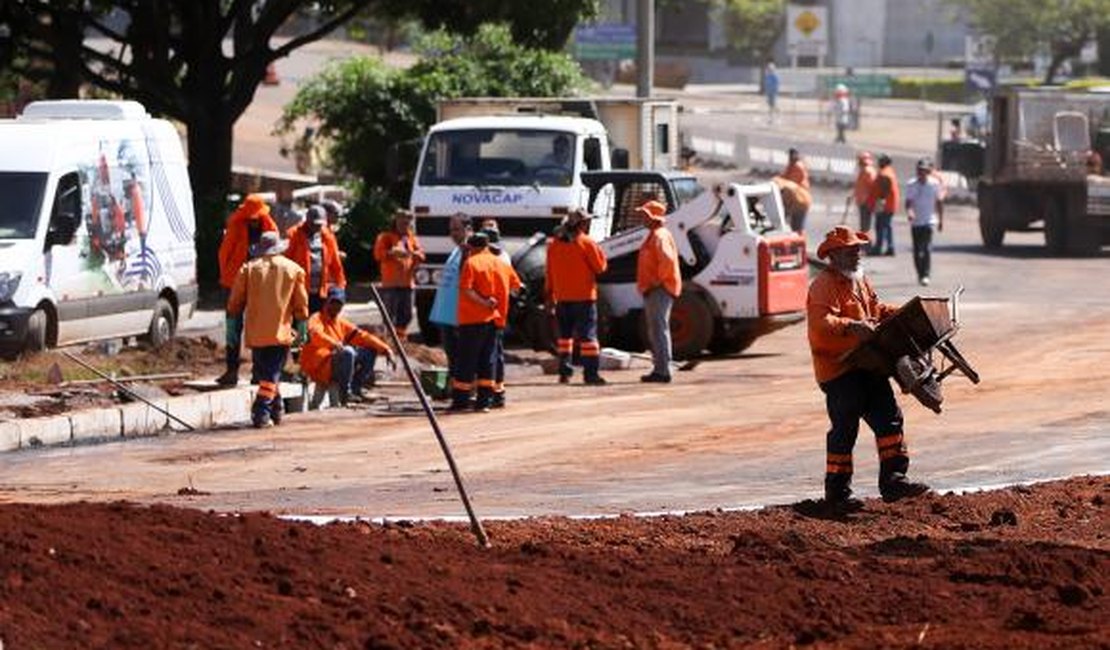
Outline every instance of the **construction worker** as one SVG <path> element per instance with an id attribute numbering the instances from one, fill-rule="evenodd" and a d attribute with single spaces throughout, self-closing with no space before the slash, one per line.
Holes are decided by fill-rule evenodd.
<path id="1" fill-rule="evenodd" d="M 848 200 L 854 200 L 857 207 L 859 218 L 859 230 L 866 233 L 870 233 L 875 203 L 874 186 L 878 171 L 874 168 L 872 155 L 865 151 L 857 154 L 857 172 L 852 195 Z"/>
<path id="2" fill-rule="evenodd" d="M 299 264 L 306 273 L 306 277 L 310 315 L 320 311 L 329 290 L 334 287 L 345 289 L 347 283 L 336 239 L 329 225 L 326 211 L 322 206 L 314 205 L 309 208 L 302 223 L 287 231 L 288 245 L 285 256 Z"/>
<path id="3" fill-rule="evenodd" d="M 488 236 L 483 232 L 476 232 L 467 241 L 469 252 L 460 272 L 458 310 L 458 351 L 457 374 L 452 379 L 452 398 L 451 411 L 477 410 L 488 411 L 492 405 L 495 387 L 494 374 L 494 357 L 497 329 L 507 317 L 510 292 L 520 285 L 513 270 L 488 249 Z M 477 399 L 472 402 L 471 395 L 476 389 Z"/>
<path id="4" fill-rule="evenodd" d="M 233 285 L 243 265 L 256 255 L 259 240 L 263 232 L 277 232 L 277 225 L 271 216 L 269 207 L 260 195 L 252 194 L 247 196 L 227 220 L 223 237 L 218 252 L 220 271 L 220 282 L 226 307 Z M 238 384 L 238 374 L 241 361 L 240 353 L 242 334 L 242 320 L 229 318 L 225 320 L 225 353 L 226 371 L 215 380 L 219 385 L 232 386 Z"/>
<path id="5" fill-rule="evenodd" d="M 650 201 L 637 208 L 636 212 L 650 232 L 639 249 L 637 263 L 637 287 L 643 297 L 644 313 L 653 360 L 653 372 L 641 377 L 642 382 L 670 383 L 671 379 L 670 365 L 672 354 L 669 320 L 674 300 L 681 294 L 682 285 L 677 247 L 672 235 L 665 227 L 666 206 L 658 201 Z"/>
<path id="6" fill-rule="evenodd" d="M 503 408 L 505 404 L 504 378 L 505 374 L 504 343 L 508 314 L 508 307 L 500 313 L 495 336 L 494 363 L 494 393 L 491 403 L 491 408 Z M 511 257 L 500 244 L 500 236 L 498 222 L 492 218 L 486 218 L 482 220 L 480 231 L 487 235 L 489 251 L 510 268 L 510 272 L 515 279 L 512 291 L 515 292 L 520 286 L 519 278 L 513 270 Z"/>
<path id="7" fill-rule="evenodd" d="M 245 339 L 252 352 L 252 382 L 258 385 L 252 409 L 252 422 L 257 429 L 280 424 L 282 409 L 278 385 L 281 372 L 291 345 L 304 341 L 308 311 L 304 272 L 299 265 L 281 255 L 284 245 L 276 231 L 266 231 L 260 236 L 258 244 L 258 257 L 243 265 L 235 279 L 227 307 L 227 319 L 241 319 L 246 314 Z"/>
<path id="8" fill-rule="evenodd" d="M 907 184 L 905 196 L 905 206 L 911 229 L 914 261 L 919 283 L 923 286 L 930 285 L 931 263 L 931 249 L 934 229 L 943 232 L 943 185 L 934 173 L 933 164 L 929 158 L 923 158 L 917 162 L 915 178 Z"/>
<path id="9" fill-rule="evenodd" d="M 378 235 L 374 248 L 374 257 L 380 266 L 381 274 L 381 295 L 390 319 L 395 327 L 399 337 L 404 340 L 406 336 L 406 331 L 412 319 L 414 280 L 414 272 L 425 260 L 425 254 L 413 230 L 413 215 L 409 210 L 399 209 L 393 215 L 390 228 Z"/>
<path id="10" fill-rule="evenodd" d="M 602 385 L 607 383 L 599 374 L 600 348 L 597 331 L 597 277 L 607 269 L 606 256 L 597 243 L 587 234 L 592 216 L 584 210 L 578 209 L 570 213 L 548 242 L 546 254 L 546 281 L 549 300 L 554 304 L 558 330 L 556 345 L 559 362 L 559 383 L 568 383 L 573 373 L 571 362 L 574 342 L 578 341 L 585 384 Z"/>
<path id="11" fill-rule="evenodd" d="M 808 212 L 812 205 L 812 195 L 809 190 L 797 183 L 782 176 L 775 176 L 770 180 L 779 188 L 784 210 L 791 230 L 803 235 Z"/>
<path id="12" fill-rule="evenodd" d="M 879 168 L 874 187 L 873 197 L 874 201 L 876 238 L 870 254 L 879 255 L 894 256 L 895 252 L 892 223 L 894 214 L 899 207 L 900 191 L 898 179 L 889 155 L 883 154 L 878 157 Z"/>
<path id="13" fill-rule="evenodd" d="M 300 362 L 302 373 L 317 384 L 317 390 L 324 387 L 337 389 L 340 404 L 345 405 L 350 401 L 361 402 L 364 398 L 362 390 L 368 384 L 372 384 L 376 356 L 381 353 L 392 363 L 393 351 L 382 339 L 360 328 L 340 315 L 346 300 L 345 290 L 339 287 L 332 287 L 328 291 L 323 307 L 319 312 L 311 316 L 308 322 L 308 342 L 301 351 Z"/>
<path id="14" fill-rule="evenodd" d="M 855 511 L 863 504 L 852 496 L 851 484 L 853 467 L 852 455 L 861 417 L 875 433 L 880 461 L 879 488 L 885 501 L 894 501 L 928 491 L 927 485 L 909 482 L 906 476 L 909 460 L 903 434 L 903 417 L 886 376 L 849 366 L 843 359 L 849 351 L 872 336 L 878 324 L 892 315 L 897 307 L 880 302 L 873 287 L 862 271 L 861 261 L 862 249 L 870 240 L 866 233 L 856 232 L 847 226 L 839 225 L 828 232 L 817 251 L 818 258 L 829 258 L 829 266 L 816 277 L 809 289 L 807 301 L 808 334 L 817 383 L 826 396 L 826 405 L 831 427 L 827 435 L 827 463 L 825 479 L 825 498 L 828 505 L 838 510 Z"/>
<path id="15" fill-rule="evenodd" d="M 454 377 L 456 373 L 458 334 L 458 311 L 459 279 L 462 263 L 466 254 L 466 241 L 472 233 L 467 215 L 458 212 L 449 220 L 449 236 L 455 244 L 442 269 L 439 283 L 428 320 L 440 328 L 444 351 L 447 357 L 449 376 Z"/>
<path id="16" fill-rule="evenodd" d="M 792 147 L 788 149 L 788 162 L 780 176 L 781 176 L 795 183 L 810 191 L 810 181 L 807 167 L 798 149 Z"/>

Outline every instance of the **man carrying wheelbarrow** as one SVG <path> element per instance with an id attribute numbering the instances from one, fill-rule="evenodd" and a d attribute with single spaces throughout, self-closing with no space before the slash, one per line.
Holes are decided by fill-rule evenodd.
<path id="1" fill-rule="evenodd" d="M 872 285 L 863 272 L 861 262 L 862 247 L 870 242 L 868 235 L 840 224 L 828 232 L 817 250 L 818 258 L 829 258 L 829 265 L 810 285 L 807 301 L 808 334 L 817 382 L 826 396 L 826 405 L 831 427 L 827 435 L 827 466 L 825 478 L 825 497 L 827 505 L 842 512 L 858 511 L 864 504 L 852 496 L 851 484 L 853 469 L 852 454 L 861 417 L 875 433 L 880 461 L 879 489 L 885 502 L 891 502 L 925 493 L 928 486 L 907 480 L 909 458 L 903 435 L 903 418 L 888 379 L 885 375 L 849 366 L 844 360 L 847 353 L 874 334 L 876 326 L 897 311 L 895 306 L 880 302 Z"/>

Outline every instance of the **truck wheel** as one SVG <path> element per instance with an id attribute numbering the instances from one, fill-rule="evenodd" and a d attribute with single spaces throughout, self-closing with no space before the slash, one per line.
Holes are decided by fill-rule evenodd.
<path id="1" fill-rule="evenodd" d="M 1049 196 L 1045 201 L 1042 213 L 1044 224 L 1045 243 L 1050 255 L 1064 255 L 1067 251 L 1067 214 L 1061 202 L 1054 197 Z"/>
<path id="2" fill-rule="evenodd" d="M 153 315 L 147 334 L 140 338 L 147 343 L 152 347 L 158 348 L 167 344 L 174 336 L 176 324 L 172 305 L 165 298 L 159 298 L 154 308 Z"/>
<path id="3" fill-rule="evenodd" d="M 37 353 L 46 350 L 47 346 L 47 335 L 49 320 L 45 311 L 41 309 L 37 309 L 28 317 L 26 337 L 25 351 L 33 353 Z"/>
<path id="4" fill-rule="evenodd" d="M 713 314 L 705 299 L 696 291 L 684 291 L 674 303 L 670 319 L 673 355 L 676 360 L 684 360 L 693 358 L 707 348 L 713 336 L 714 320 Z"/>
<path id="5" fill-rule="evenodd" d="M 997 249 L 1002 246 L 1005 230 L 1001 216 L 997 213 L 998 205 L 992 190 L 986 187 L 980 186 L 978 193 L 979 217 L 979 224 L 981 237 L 984 247 L 988 249 Z"/>

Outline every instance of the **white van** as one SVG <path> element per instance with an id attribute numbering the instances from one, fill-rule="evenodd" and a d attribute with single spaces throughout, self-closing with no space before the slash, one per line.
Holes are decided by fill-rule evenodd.
<path id="1" fill-rule="evenodd" d="M 192 195 L 179 135 L 169 122 L 153 118 L 137 102 L 64 100 L 31 103 L 18 118 L 0 121 L 0 351 L 8 356 L 21 351 L 107 338 L 145 336 L 156 346 L 172 338 L 180 318 L 191 318 L 197 299 Z"/>

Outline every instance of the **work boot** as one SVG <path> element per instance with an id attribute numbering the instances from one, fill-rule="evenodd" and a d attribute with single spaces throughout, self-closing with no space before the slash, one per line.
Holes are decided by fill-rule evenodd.
<path id="1" fill-rule="evenodd" d="M 235 386 L 238 382 L 238 367 L 229 366 L 222 375 L 216 378 L 215 382 L 221 386 Z"/>
<path id="2" fill-rule="evenodd" d="M 583 380 L 586 385 L 599 386 L 603 386 L 608 384 L 607 380 L 599 376 L 592 377 L 588 377 Z"/>
<path id="3" fill-rule="evenodd" d="M 560 373 L 558 381 L 561 384 L 566 384 L 570 383 L 571 375 L 561 374 Z"/>
<path id="4" fill-rule="evenodd" d="M 644 383 L 670 383 L 672 377 L 658 374 L 653 372 L 646 375 L 641 376 L 640 380 Z"/>
<path id="5" fill-rule="evenodd" d="M 851 489 L 842 489 L 844 490 L 827 491 L 824 500 L 826 508 L 830 511 L 837 514 L 847 514 L 858 512 L 864 508 L 864 503 L 859 499 L 854 497 Z"/>
<path id="6" fill-rule="evenodd" d="M 902 474 L 896 474 L 880 484 L 880 491 L 884 502 L 891 503 L 907 498 L 911 498 L 924 494 L 930 490 L 929 486 L 923 483 L 911 482 Z"/>
<path id="7" fill-rule="evenodd" d="M 492 397 L 490 403 L 490 408 L 496 409 L 500 409 L 505 408 L 506 404 L 505 393 L 495 393 Z"/>
<path id="8" fill-rule="evenodd" d="M 283 417 L 283 405 L 282 398 L 279 396 L 274 398 L 269 410 L 271 419 L 274 426 L 280 425 Z"/>

